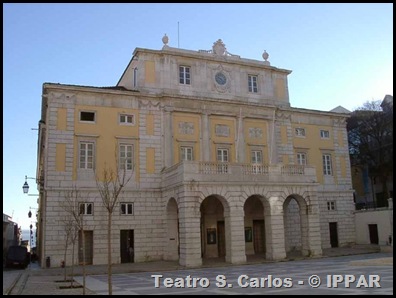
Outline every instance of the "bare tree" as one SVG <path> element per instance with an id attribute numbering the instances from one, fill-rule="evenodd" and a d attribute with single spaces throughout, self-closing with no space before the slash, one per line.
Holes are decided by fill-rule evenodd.
<path id="1" fill-rule="evenodd" d="M 65 247 L 63 263 L 64 269 L 64 280 L 66 283 L 67 277 L 67 252 L 68 246 L 71 241 L 70 240 L 72 235 L 71 235 L 74 228 L 74 220 L 70 217 L 69 213 L 66 218 L 63 222 L 63 224 L 65 231 L 66 236 L 65 243 Z M 72 261 L 73 263 L 73 259 L 72 257 Z"/>
<path id="2" fill-rule="evenodd" d="M 385 204 L 386 200 L 389 196 L 387 186 L 387 180 L 393 173 L 393 108 L 390 114 L 382 110 L 380 101 L 365 102 L 363 106 L 352 112 L 351 116 L 347 121 L 348 141 L 351 160 L 352 165 L 363 168 L 367 166 L 369 176 L 372 181 L 377 178 L 382 184 L 383 195 L 381 204 Z"/>
<path id="3" fill-rule="evenodd" d="M 111 241 L 111 236 L 112 216 L 120 194 L 127 183 L 131 180 L 133 171 L 132 161 L 130 158 L 129 160 L 125 158 L 122 162 L 118 162 L 117 154 L 116 156 L 116 165 L 115 169 L 109 166 L 105 163 L 101 177 L 96 176 L 96 183 L 104 206 L 108 214 L 107 230 L 108 248 L 108 294 L 112 296 L 112 266 Z M 127 176 L 127 170 L 131 170 L 131 174 Z M 123 167 L 118 167 L 120 163 Z"/>
<path id="4" fill-rule="evenodd" d="M 86 282 L 85 263 L 86 262 L 85 255 L 85 248 L 84 225 L 84 221 L 83 214 L 80 209 L 80 204 L 83 203 L 88 196 L 88 194 L 85 196 L 82 195 L 80 190 L 75 186 L 71 190 L 65 191 L 64 198 L 65 198 L 64 205 L 64 210 L 69 214 L 70 218 L 74 223 L 73 239 L 76 240 L 78 233 L 81 233 L 82 245 L 83 257 L 82 255 L 83 263 L 82 261 L 83 271 L 83 295 L 85 295 Z M 74 254 L 74 243 L 73 245 L 73 256 Z"/>

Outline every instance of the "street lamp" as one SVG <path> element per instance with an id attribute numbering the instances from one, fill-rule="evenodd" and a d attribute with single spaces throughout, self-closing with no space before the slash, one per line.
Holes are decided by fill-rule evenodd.
<path id="1" fill-rule="evenodd" d="M 39 208 L 29 207 L 28 217 L 31 218 L 32 214 L 31 209 L 39 210 L 37 209 Z"/>
<path id="2" fill-rule="evenodd" d="M 37 179 L 32 177 L 27 177 L 25 174 L 25 182 L 22 187 L 23 189 L 23 193 L 26 194 L 28 193 L 29 189 L 29 186 L 27 182 L 27 179 L 33 179 L 37 181 Z M 30 196 L 40 196 L 37 194 L 28 194 Z"/>

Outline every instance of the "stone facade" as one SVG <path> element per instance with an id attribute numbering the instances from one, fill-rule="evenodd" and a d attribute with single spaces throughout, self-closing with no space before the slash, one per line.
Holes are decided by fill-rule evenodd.
<path id="1" fill-rule="evenodd" d="M 264 61 L 245 59 L 229 53 L 221 39 L 214 43 L 212 50 L 195 51 L 172 48 L 167 45 L 169 39 L 165 37 L 162 50 L 135 49 L 131 61 L 115 87 L 95 87 L 45 83 L 43 87 L 42 118 L 40 122 L 39 144 L 40 204 L 39 247 L 42 267 L 49 256 L 54 267 L 59 265 L 64 258 L 65 244 L 65 230 L 63 222 L 66 216 L 62 203 L 66 192 L 74 187 L 80 190 L 80 203 L 92 204 L 92 212 L 83 216 L 86 235 L 86 262 L 90 264 L 107 264 L 107 215 L 96 186 L 95 174 L 107 163 L 114 164 L 114 157 L 123 148 L 132 148 L 129 157 L 133 164 L 132 178 L 124 187 L 114 213 L 111 231 L 112 263 L 132 261 L 125 257 L 126 245 L 134 247 L 133 262 L 156 260 L 178 260 L 184 267 L 200 265 L 205 258 L 224 258 L 225 262 L 240 264 L 245 262 L 248 255 L 259 254 L 270 260 L 284 259 L 289 252 L 299 252 L 304 255 L 321 255 L 323 247 L 348 245 L 355 242 L 353 192 L 351 185 L 347 136 L 345 122 L 348 114 L 292 108 L 289 104 L 287 77 L 291 71 L 271 66 L 265 51 Z M 122 210 L 121 204 L 133 207 L 125 214 Z M 81 256 L 76 253 L 73 259 L 77 263 L 82 262 Z M 67 253 L 69 263 L 72 257 L 70 247 Z M 83 120 L 83 112 L 93 118 Z M 296 137 L 296 128 L 304 134 Z M 80 241 L 77 251 L 82 250 Z"/>

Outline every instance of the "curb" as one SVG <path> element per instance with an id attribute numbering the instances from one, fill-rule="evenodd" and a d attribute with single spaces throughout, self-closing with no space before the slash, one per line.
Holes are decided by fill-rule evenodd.
<path id="1" fill-rule="evenodd" d="M 6 290 L 3 294 L 4 295 L 10 295 L 12 291 L 20 279 L 23 273 L 19 273 L 18 275 L 13 282 Z"/>

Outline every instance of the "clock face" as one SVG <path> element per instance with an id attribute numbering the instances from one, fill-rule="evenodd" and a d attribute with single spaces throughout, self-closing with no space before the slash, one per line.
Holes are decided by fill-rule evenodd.
<path id="1" fill-rule="evenodd" d="M 227 79 L 225 75 L 221 72 L 217 72 L 219 73 L 216 73 L 215 78 L 215 82 L 216 80 L 217 84 L 221 85 L 225 85 L 227 83 Z"/>

